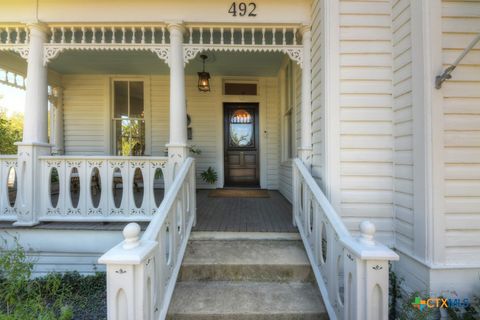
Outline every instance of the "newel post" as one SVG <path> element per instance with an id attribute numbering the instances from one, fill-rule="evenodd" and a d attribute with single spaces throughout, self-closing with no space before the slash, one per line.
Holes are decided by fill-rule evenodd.
<path id="1" fill-rule="evenodd" d="M 129 223 L 123 230 L 124 241 L 110 250 L 98 259 L 100 264 L 106 264 L 107 274 L 107 316 L 109 320 L 119 320 L 154 319 L 154 288 L 155 284 L 153 275 L 154 271 L 154 250 L 158 243 L 154 241 L 146 241 L 140 239 L 140 226 L 136 223 Z"/>
<path id="2" fill-rule="evenodd" d="M 184 63 L 183 42 L 183 38 L 186 31 L 185 27 L 180 23 L 172 23 L 167 26 L 170 34 L 170 50 L 169 55 L 170 77 L 170 121 L 169 125 L 170 131 L 170 136 L 169 143 L 167 144 L 169 160 L 169 165 L 167 181 L 167 187 L 172 183 L 181 163 L 183 163 L 188 156 L 187 133 L 187 115 L 186 106 L 185 83 Z"/>
<path id="3" fill-rule="evenodd" d="M 344 319 L 373 320 L 388 319 L 388 308 L 389 270 L 388 262 L 399 259 L 398 255 L 387 247 L 374 240 L 375 230 L 375 225 L 368 221 L 363 221 L 360 225 L 360 235 L 353 246 L 345 248 L 344 255 Z"/>
<path id="4" fill-rule="evenodd" d="M 41 209 L 41 202 L 42 190 L 48 186 L 41 186 L 41 171 L 39 157 L 45 155 L 51 155 L 51 146 L 48 142 L 48 93 L 47 70 L 43 63 L 43 59 L 44 45 L 47 40 L 48 30 L 44 24 L 37 23 L 28 25 L 29 31 L 29 48 L 27 72 L 26 98 L 24 120 L 23 141 L 16 143 L 18 151 L 19 200 L 16 226 L 31 226 L 39 223 L 38 217 Z"/>

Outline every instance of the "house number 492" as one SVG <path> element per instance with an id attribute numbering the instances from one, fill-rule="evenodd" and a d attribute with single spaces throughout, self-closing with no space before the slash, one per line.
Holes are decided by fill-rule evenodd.
<path id="1" fill-rule="evenodd" d="M 238 2 L 240 3 L 235 2 L 233 2 L 227 13 L 231 13 L 235 18 L 238 15 L 243 17 L 244 16 L 254 17 L 258 14 L 255 13 L 256 7 L 256 3 L 250 2 L 252 3 Z"/>

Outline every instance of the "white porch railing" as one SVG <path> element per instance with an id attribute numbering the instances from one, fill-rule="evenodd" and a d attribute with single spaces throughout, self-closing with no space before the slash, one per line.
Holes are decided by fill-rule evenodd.
<path id="1" fill-rule="evenodd" d="M 164 190 L 164 177 L 169 176 L 166 167 L 168 161 L 167 157 L 125 157 L 103 156 L 41 156 L 40 160 L 42 193 L 39 217 L 39 221 L 150 221 L 162 201 Z"/>
<path id="2" fill-rule="evenodd" d="M 18 193 L 18 160 L 17 162 L 18 156 L 16 155 L 1 155 L 0 158 L 0 221 L 12 221 L 16 220 L 17 216 L 17 201 Z"/>
<path id="3" fill-rule="evenodd" d="M 131 223 L 126 226 L 123 232 L 125 240 L 110 250 L 99 259 L 99 263 L 107 264 L 107 304 L 109 320 L 126 319 L 130 320 L 145 319 L 164 319 L 166 316 L 184 254 L 192 226 L 196 223 L 195 165 L 193 158 L 188 158 L 181 166 L 161 205 L 141 238 L 139 240 L 140 228 L 137 223 Z"/>
<path id="4" fill-rule="evenodd" d="M 399 260 L 399 256 L 387 247 L 374 241 L 375 226 L 366 220 L 360 224 L 361 237 L 357 238 L 352 237 L 344 225 L 340 217 L 335 211 L 301 160 L 295 158 L 293 168 L 293 184 L 294 188 L 293 203 L 294 222 L 298 227 L 330 318 L 335 319 L 379 320 L 388 318 L 388 260 Z"/>

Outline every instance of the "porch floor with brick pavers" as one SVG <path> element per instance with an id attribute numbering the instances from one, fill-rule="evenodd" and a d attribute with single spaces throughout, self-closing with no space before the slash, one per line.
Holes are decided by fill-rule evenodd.
<path id="1" fill-rule="evenodd" d="M 297 232 L 297 230 L 292 224 L 292 205 L 278 191 L 268 190 L 270 197 L 266 198 L 230 198 L 208 197 L 210 190 L 197 190 L 197 224 L 192 231 L 212 231 L 235 232 Z"/>

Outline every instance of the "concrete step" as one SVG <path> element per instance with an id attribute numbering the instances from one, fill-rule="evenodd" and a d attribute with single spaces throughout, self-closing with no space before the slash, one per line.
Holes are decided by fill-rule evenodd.
<path id="1" fill-rule="evenodd" d="M 272 320 L 329 319 L 318 290 L 314 284 L 294 282 L 287 283 L 255 282 L 241 281 L 237 282 L 227 281 L 189 281 L 177 283 L 167 319 L 184 320 L 218 320 L 222 319 L 237 320 Z"/>
<path id="2" fill-rule="evenodd" d="M 189 242 L 180 272 L 178 281 L 235 281 L 290 282 L 312 282 L 314 277 L 301 241 L 294 240 L 196 240 Z"/>

